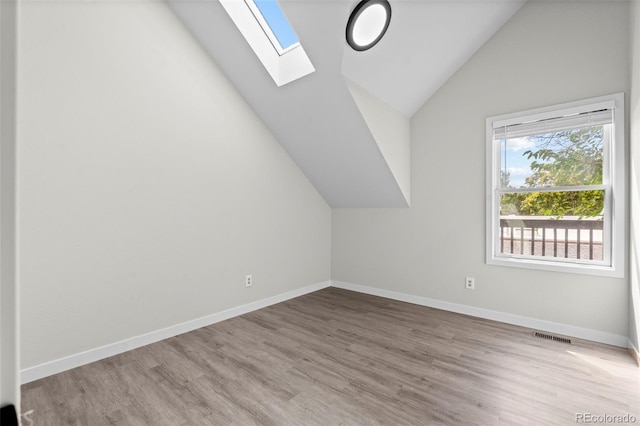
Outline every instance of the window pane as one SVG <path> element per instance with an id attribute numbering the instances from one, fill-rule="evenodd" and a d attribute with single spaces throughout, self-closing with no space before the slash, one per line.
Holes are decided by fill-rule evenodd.
<path id="1" fill-rule="evenodd" d="M 507 138 L 500 140 L 500 188 L 533 188 L 567 186 L 598 185 L 602 184 L 605 129 L 606 126 L 592 126 L 531 135 L 527 136 Z"/>
<path id="2" fill-rule="evenodd" d="M 500 198 L 500 221 L 498 241 L 498 252 L 502 254 L 530 257 L 544 257 L 603 261 L 604 225 L 603 209 L 605 193 L 603 189 L 594 191 L 532 192 L 502 194 Z"/>
<path id="3" fill-rule="evenodd" d="M 277 1 L 278 0 L 254 0 L 254 3 L 257 7 L 275 36 L 282 49 L 285 49 L 293 45 L 298 42 L 298 38 L 281 9 Z"/>

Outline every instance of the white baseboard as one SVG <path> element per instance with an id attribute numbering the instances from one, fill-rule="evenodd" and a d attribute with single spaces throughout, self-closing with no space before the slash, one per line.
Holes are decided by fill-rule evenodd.
<path id="1" fill-rule="evenodd" d="M 628 348 L 638 361 L 638 351 L 627 337 L 579 327 L 505 313 L 418 296 L 338 281 L 328 281 L 311 285 L 203 317 L 110 344 L 21 370 L 20 375 L 22 384 L 30 382 L 156 342 L 275 304 L 332 286 L 343 289 L 458 313 L 563 335 Z"/>
<path id="2" fill-rule="evenodd" d="M 423 297 L 365 286 L 337 281 L 332 281 L 331 286 L 339 288 L 410 303 L 458 313 L 529 328 L 607 344 L 627 348 L 630 342 L 626 336 L 618 335 L 590 329 L 527 317 L 490 310 Z"/>
<path id="3" fill-rule="evenodd" d="M 213 314 L 138 336 L 133 337 L 117 342 L 25 369 L 20 372 L 21 383 L 24 384 L 77 367 L 128 351 L 206 326 L 257 310 L 275 304 L 329 287 L 331 282 L 327 281 L 287 292 Z"/>

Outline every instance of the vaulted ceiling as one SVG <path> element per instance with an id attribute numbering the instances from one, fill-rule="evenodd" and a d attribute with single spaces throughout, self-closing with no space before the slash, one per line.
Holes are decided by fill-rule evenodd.
<path id="1" fill-rule="evenodd" d="M 347 45 L 344 37 L 347 18 L 357 2 L 346 0 L 280 0 L 280 4 L 317 71 L 296 81 L 277 87 L 223 8 L 217 0 L 168 0 L 169 4 L 276 137 L 331 207 L 407 207 L 410 203 L 410 176 L 409 127 L 410 117 L 524 4 L 525 0 L 492 1 L 488 0 L 391 0 L 392 18 L 389 28 L 381 42 L 368 51 L 356 52 Z"/>

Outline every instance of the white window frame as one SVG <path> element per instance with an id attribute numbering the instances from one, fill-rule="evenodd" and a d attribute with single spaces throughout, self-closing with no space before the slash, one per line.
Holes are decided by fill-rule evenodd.
<path id="1" fill-rule="evenodd" d="M 626 182 L 625 159 L 625 126 L 624 93 L 616 94 L 487 118 L 486 123 L 486 163 L 487 167 L 486 182 L 486 264 L 495 265 L 616 277 L 625 277 L 625 214 Z M 604 257 L 605 261 L 600 264 L 579 262 L 572 260 L 547 259 L 507 256 L 499 253 L 500 199 L 498 188 L 500 181 L 500 141 L 494 141 L 494 129 L 505 126 L 567 116 L 607 108 L 612 108 L 613 122 L 608 155 L 605 160 L 602 186 L 606 186 L 604 238 L 605 250 L 610 250 Z"/>

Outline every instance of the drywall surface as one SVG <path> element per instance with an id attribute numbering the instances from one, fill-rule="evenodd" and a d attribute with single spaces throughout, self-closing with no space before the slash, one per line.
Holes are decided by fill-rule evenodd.
<path id="1" fill-rule="evenodd" d="M 630 181 L 631 227 L 630 256 L 630 294 L 629 317 L 629 339 L 637 351 L 640 347 L 640 3 L 631 1 L 631 26 L 630 30 L 631 44 L 630 58 L 631 64 L 630 119 Z"/>
<path id="2" fill-rule="evenodd" d="M 485 121 L 487 117 L 620 92 L 628 92 L 629 4 L 625 2 L 529 2 L 491 39 L 411 118 L 411 188 L 412 205 L 410 209 L 337 209 L 333 210 L 332 279 L 464 305 L 599 331 L 618 336 L 628 336 L 628 278 L 620 279 L 485 265 Z M 464 276 L 475 277 L 475 291 L 465 290 Z"/>
<path id="3" fill-rule="evenodd" d="M 369 129 L 343 82 L 341 71 L 342 52 L 345 44 L 344 33 L 350 2 L 342 1 L 281 1 L 282 9 L 294 27 L 316 71 L 305 77 L 280 87 L 276 86 L 218 0 L 168 0 L 170 6 L 214 59 L 225 74 L 274 134 L 299 167 L 331 206 L 352 207 L 405 207 L 407 202 Z"/>
<path id="4" fill-rule="evenodd" d="M 0 407 L 12 404 L 19 410 L 20 405 L 19 376 L 18 289 L 16 277 L 16 122 L 17 22 L 17 1 L 0 1 Z"/>
<path id="5" fill-rule="evenodd" d="M 395 110 L 363 88 L 345 78 L 345 83 L 351 94 L 380 150 L 405 198 L 407 205 L 410 205 L 410 120 Z"/>
<path id="6" fill-rule="evenodd" d="M 164 2 L 94 2 L 24 2 L 21 9 L 19 105 L 19 270 L 21 278 L 22 369 L 330 279 L 331 210 L 275 139 Z M 246 274 L 253 274 L 253 288 L 244 288 Z"/>

